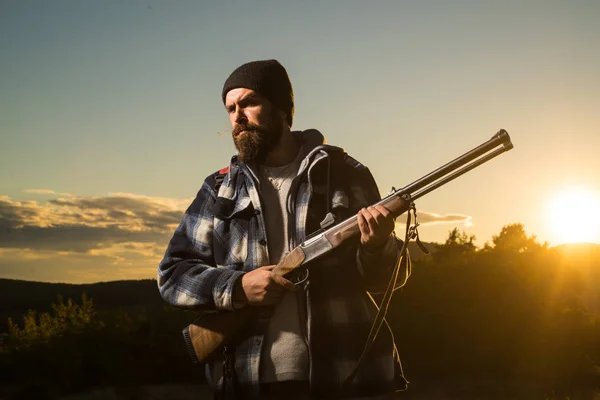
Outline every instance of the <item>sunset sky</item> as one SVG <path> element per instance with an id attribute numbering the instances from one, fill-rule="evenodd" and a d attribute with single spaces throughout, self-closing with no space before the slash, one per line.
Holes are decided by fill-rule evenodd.
<path id="1" fill-rule="evenodd" d="M 0 7 L 0 277 L 77 283 L 153 277 L 169 238 L 206 175 L 226 165 L 233 152 L 228 119 L 219 95 L 224 81 L 233 69 L 250 60 L 277 58 L 286 68 L 294 85 L 296 108 L 293 129 L 319 128 L 330 144 L 339 145 L 370 168 L 383 195 L 393 186 L 400 188 L 485 141 L 503 127 L 512 137 L 515 149 L 419 200 L 421 240 L 443 242 L 453 226 L 475 236 L 480 247 L 507 224 L 522 222 L 527 232 L 552 245 L 577 240 L 600 243 L 600 1 L 558 1 L 314 1 L 45 1 L 7 0 Z"/>

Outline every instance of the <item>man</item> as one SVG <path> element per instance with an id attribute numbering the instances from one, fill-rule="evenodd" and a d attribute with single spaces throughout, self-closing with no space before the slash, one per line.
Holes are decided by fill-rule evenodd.
<path id="1" fill-rule="evenodd" d="M 223 357 L 207 366 L 207 378 L 218 398 L 331 398 L 334 394 L 367 399 L 388 394 L 396 389 L 396 356 L 391 332 L 384 328 L 350 384 L 341 391 L 341 385 L 356 366 L 377 310 L 366 292 L 383 292 L 399 259 L 398 241 L 393 234 L 394 219 L 383 206 L 369 207 L 380 199 L 376 184 L 368 169 L 338 148 L 324 144 L 324 137 L 317 131 L 291 132 L 295 103 L 291 84 L 285 68 L 275 60 L 261 60 L 247 63 L 237 68 L 227 79 L 222 90 L 222 99 L 231 121 L 233 141 L 239 153 L 232 157 L 229 166 L 207 177 L 176 230 L 158 270 L 158 285 L 163 298 L 172 305 L 203 311 L 235 311 L 245 307 L 256 307 L 260 315 L 227 347 Z M 315 231 L 329 212 L 339 221 L 357 214 L 361 237 L 309 267 L 308 275 L 287 279 L 273 274 L 272 270 L 282 257 Z M 404 268 L 402 282 L 409 276 Z"/>

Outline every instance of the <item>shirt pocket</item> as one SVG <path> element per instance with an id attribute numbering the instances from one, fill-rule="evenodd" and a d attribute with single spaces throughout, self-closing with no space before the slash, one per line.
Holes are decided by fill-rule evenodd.
<path id="1" fill-rule="evenodd" d="M 238 263 L 240 267 L 246 260 L 248 256 L 249 234 L 249 227 L 250 221 L 254 214 L 253 206 L 249 198 L 245 197 L 238 200 L 233 200 L 221 197 L 217 197 L 213 210 L 214 220 L 214 233 L 215 247 L 214 252 L 215 260 L 218 265 L 223 265 L 227 266 Z"/>

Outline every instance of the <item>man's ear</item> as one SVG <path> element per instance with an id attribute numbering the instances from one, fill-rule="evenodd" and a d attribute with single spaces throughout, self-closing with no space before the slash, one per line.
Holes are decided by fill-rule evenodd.
<path id="1" fill-rule="evenodd" d="M 282 128 L 291 129 L 291 125 L 288 124 L 287 117 L 287 113 L 279 109 L 277 109 L 277 113 L 278 112 L 282 122 Z"/>

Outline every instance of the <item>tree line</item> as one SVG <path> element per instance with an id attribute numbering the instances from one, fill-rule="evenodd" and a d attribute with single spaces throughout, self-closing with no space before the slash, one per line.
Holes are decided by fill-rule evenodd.
<path id="1" fill-rule="evenodd" d="M 595 286 L 600 283 L 600 254 L 596 245 L 584 246 L 571 251 L 562 247 L 552 248 L 527 235 L 522 224 L 512 224 L 505 227 L 480 249 L 474 245 L 475 237 L 454 229 L 432 255 L 416 262 L 409 282 L 393 300 L 393 314 L 388 319 L 394 331 L 407 378 L 417 386 L 440 385 L 455 392 L 457 398 L 496 398 L 590 399 L 600 395 L 600 309 L 590 294 L 596 295 Z M 590 271 L 595 272 L 595 282 L 584 279 L 590 276 Z"/>
<path id="2" fill-rule="evenodd" d="M 475 244 L 475 237 L 453 229 L 444 243 L 437 244 L 434 253 L 413 261 L 411 278 L 405 286 L 395 293 L 387 319 L 395 337 L 409 387 L 399 398 L 416 398 L 435 389 L 448 398 L 496 398 L 585 399 L 600 394 L 600 328 L 598 321 L 600 310 L 589 295 L 591 288 L 600 281 L 589 282 L 589 271 L 595 271 L 600 278 L 600 258 L 597 252 L 588 252 L 585 256 L 565 255 L 564 249 L 550 247 L 527 235 L 522 224 L 510 224 L 480 249 Z M 164 305 L 121 309 L 96 309 L 93 298 L 84 295 L 75 300 L 58 297 L 48 311 L 38 312 L 30 309 L 19 322 L 9 318 L 0 347 L 0 373 L 4 392 L 25 398 L 50 398 L 107 385 L 133 385 L 181 382 L 199 383 L 204 379 L 202 367 L 191 363 L 182 340 L 181 329 L 195 318 L 197 314 Z"/>

